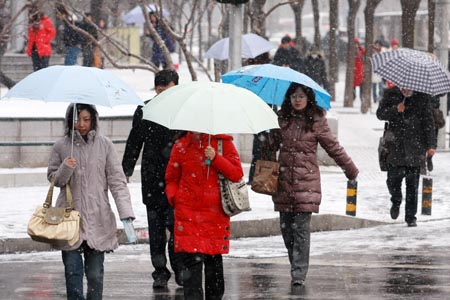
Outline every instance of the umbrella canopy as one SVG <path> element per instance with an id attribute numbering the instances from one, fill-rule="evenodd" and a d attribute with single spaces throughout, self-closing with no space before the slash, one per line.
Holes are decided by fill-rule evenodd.
<path id="1" fill-rule="evenodd" d="M 139 97 L 132 88 L 111 72 L 97 68 L 92 67 L 72 66 L 52 66 L 32 73 L 17 83 L 14 87 L 9 90 L 3 98 L 16 98 L 38 100 L 42 100 L 48 102 L 67 102 L 91 104 L 111 107 L 117 105 L 130 104 L 143 105 L 143 101 Z"/>
<path id="2" fill-rule="evenodd" d="M 406 48 L 402 48 L 395 51 L 389 51 L 374 55 L 371 57 L 372 70 L 376 73 L 400 87 L 432 95 L 437 95 L 450 92 L 450 74 L 438 59 L 434 58 L 431 54 L 424 52 Z"/>
<path id="3" fill-rule="evenodd" d="M 263 53 L 267 52 L 277 47 L 277 45 L 265 39 L 260 36 L 253 33 L 249 33 L 242 36 L 242 43 L 241 41 L 242 49 L 242 58 L 254 58 L 259 55 Z M 205 54 L 205 58 L 212 58 L 220 60 L 225 60 L 229 58 L 229 38 L 223 38 L 215 43 L 210 47 Z"/>
<path id="4" fill-rule="evenodd" d="M 251 133 L 255 134 L 268 129 L 279 128 L 277 116 L 269 106 L 257 96 L 249 91 L 232 85 L 214 82 L 191 82 L 191 83 L 175 86 L 161 93 L 148 103 L 143 109 L 143 118 L 160 124 L 170 129 L 185 130 L 211 134 Z"/>
<path id="5" fill-rule="evenodd" d="M 266 102 L 273 105 L 281 105 L 284 100 L 286 92 L 292 82 L 295 82 L 312 88 L 315 94 L 317 104 L 324 109 L 329 110 L 331 97 L 327 91 L 308 76 L 304 74 L 287 67 L 283 67 L 270 64 L 265 64 L 261 65 L 251 65 L 239 68 L 222 75 L 222 82 L 229 83 L 249 90 L 261 97 Z"/>
<path id="6" fill-rule="evenodd" d="M 126 24 L 144 24 L 145 22 L 145 18 L 141 8 L 139 4 L 137 6 L 128 12 L 122 17 L 122 21 Z M 149 4 L 146 6 L 147 12 L 155 12 L 155 13 L 159 12 L 159 7 L 153 4 Z M 162 13 L 165 18 L 169 16 L 170 15 L 168 11 L 164 9 L 162 9 Z"/>

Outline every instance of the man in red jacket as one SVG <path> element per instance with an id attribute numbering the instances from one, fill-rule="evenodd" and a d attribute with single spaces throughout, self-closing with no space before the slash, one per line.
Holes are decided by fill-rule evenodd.
<path id="1" fill-rule="evenodd" d="M 50 57 L 52 53 L 52 49 L 51 42 L 55 36 L 56 32 L 53 24 L 50 18 L 41 12 L 37 6 L 31 6 L 29 13 L 29 29 L 28 34 L 27 55 L 31 57 L 33 65 L 33 71 L 48 67 Z"/>

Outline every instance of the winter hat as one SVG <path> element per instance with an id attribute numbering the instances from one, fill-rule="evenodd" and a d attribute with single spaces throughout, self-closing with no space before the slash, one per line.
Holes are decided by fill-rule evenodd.
<path id="1" fill-rule="evenodd" d="M 390 42 L 390 44 L 391 46 L 396 45 L 398 45 L 398 40 L 396 38 L 392 38 Z"/>
<path id="2" fill-rule="evenodd" d="M 360 43 L 360 41 L 356 36 L 354 39 L 355 44 L 356 43 Z"/>
<path id="3" fill-rule="evenodd" d="M 293 40 L 290 38 L 291 37 L 287 35 L 285 36 L 281 39 L 281 42 L 282 44 L 289 43 Z"/>

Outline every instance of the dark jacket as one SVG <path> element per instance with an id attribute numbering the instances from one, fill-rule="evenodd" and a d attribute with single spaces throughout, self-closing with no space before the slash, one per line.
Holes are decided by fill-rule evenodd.
<path id="1" fill-rule="evenodd" d="M 65 47 L 79 47 L 82 41 L 83 41 L 83 37 L 81 33 L 77 31 L 73 28 L 70 26 L 78 26 L 81 24 L 78 22 L 74 22 L 69 19 L 64 21 L 63 38 L 63 42 Z"/>
<path id="2" fill-rule="evenodd" d="M 79 28 L 85 31 L 89 34 L 96 39 L 98 39 L 98 33 L 96 27 L 92 24 L 85 20 L 79 24 Z M 81 42 L 82 48 L 92 48 L 94 45 L 91 39 L 83 35 L 81 37 Z"/>
<path id="3" fill-rule="evenodd" d="M 299 72 L 304 72 L 304 62 L 298 50 L 293 47 L 284 48 L 280 47 L 276 52 L 273 59 L 273 64 L 275 65 L 282 66 L 287 65 L 291 68 Z"/>
<path id="4" fill-rule="evenodd" d="M 276 211 L 287 212 L 318 212 L 321 201 L 321 190 L 320 173 L 317 158 L 317 148 L 319 143 L 328 154 L 344 171 L 347 179 L 355 179 L 359 171 L 331 131 L 328 125 L 326 117 L 317 115 L 314 118 L 314 123 L 312 127 L 312 131 L 305 131 L 306 119 L 305 115 L 301 113 L 293 115 L 287 120 L 280 117 L 279 120 L 280 129 L 271 131 L 268 147 L 280 151 L 279 155 L 280 171 L 278 182 L 278 189 L 277 194 L 272 197 Z"/>
<path id="5" fill-rule="evenodd" d="M 155 28 L 160 37 L 164 42 L 169 52 L 171 53 L 175 51 L 175 46 L 174 42 L 171 37 L 160 25 L 156 25 Z M 165 63 L 166 61 L 162 50 L 159 46 L 153 39 L 150 34 L 149 35 L 153 41 L 152 50 L 152 55 L 151 59 L 152 63 L 156 64 L 157 65 L 160 63 Z"/>
<path id="6" fill-rule="evenodd" d="M 311 54 L 306 57 L 305 62 L 305 74 L 312 78 L 315 81 L 326 90 L 329 91 L 329 82 L 328 82 L 326 69 L 325 62 L 320 54 L 314 55 Z"/>
<path id="7" fill-rule="evenodd" d="M 128 137 L 122 163 L 123 170 L 127 177 L 131 177 L 143 146 L 143 150 L 141 168 L 141 174 L 143 203 L 147 205 L 156 205 L 154 206 L 168 205 L 165 199 L 165 182 L 164 178 L 167 165 L 170 155 L 175 131 L 172 131 L 163 126 L 148 120 L 143 120 L 142 106 L 138 106 L 133 117 L 132 128 Z"/>
<path id="8" fill-rule="evenodd" d="M 431 96 L 423 93 L 414 92 L 411 97 L 405 98 L 398 87 L 394 87 L 385 90 L 384 94 L 376 113 L 378 119 L 388 121 L 389 123 L 389 128 L 393 133 L 394 137 L 394 141 L 388 144 L 389 151 L 388 158 L 388 164 L 392 166 L 411 166 L 420 167 L 425 165 L 426 150 L 436 147 L 435 127 L 431 107 Z M 397 107 L 402 101 L 405 101 L 405 110 L 402 114 L 398 112 Z"/>

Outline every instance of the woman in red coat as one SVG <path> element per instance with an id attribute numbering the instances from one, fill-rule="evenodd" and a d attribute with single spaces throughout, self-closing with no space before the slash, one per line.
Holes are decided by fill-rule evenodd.
<path id="1" fill-rule="evenodd" d="M 355 43 L 355 47 L 354 68 L 354 95 L 356 98 L 356 87 L 360 87 L 360 96 L 361 94 L 361 86 L 363 82 L 363 76 L 364 64 L 363 60 L 365 51 L 365 48 L 360 45 L 360 42 L 358 38 L 353 39 Z"/>
<path id="2" fill-rule="evenodd" d="M 175 212 L 174 243 L 175 252 L 180 253 L 184 264 L 183 272 L 184 292 L 185 299 L 203 299 L 202 276 L 203 263 L 205 267 L 205 299 L 222 299 L 224 292 L 224 283 L 222 255 L 229 253 L 230 219 L 222 210 L 220 188 L 218 178 L 218 171 L 233 182 L 237 182 L 244 176 L 238 152 L 233 144 L 231 135 L 219 135 L 211 136 L 206 134 L 189 132 L 176 142 L 172 150 L 165 177 L 167 197 Z M 222 140 L 223 156 L 217 153 L 218 139 Z M 211 161 L 209 165 L 205 162 L 207 158 Z"/>
<path id="3" fill-rule="evenodd" d="M 29 29 L 28 34 L 27 55 L 31 57 L 33 65 L 33 71 L 48 67 L 50 57 L 52 53 L 52 49 L 51 42 L 55 36 L 56 31 L 52 22 L 50 18 L 42 13 L 36 6 L 32 6 L 29 13 Z"/>

